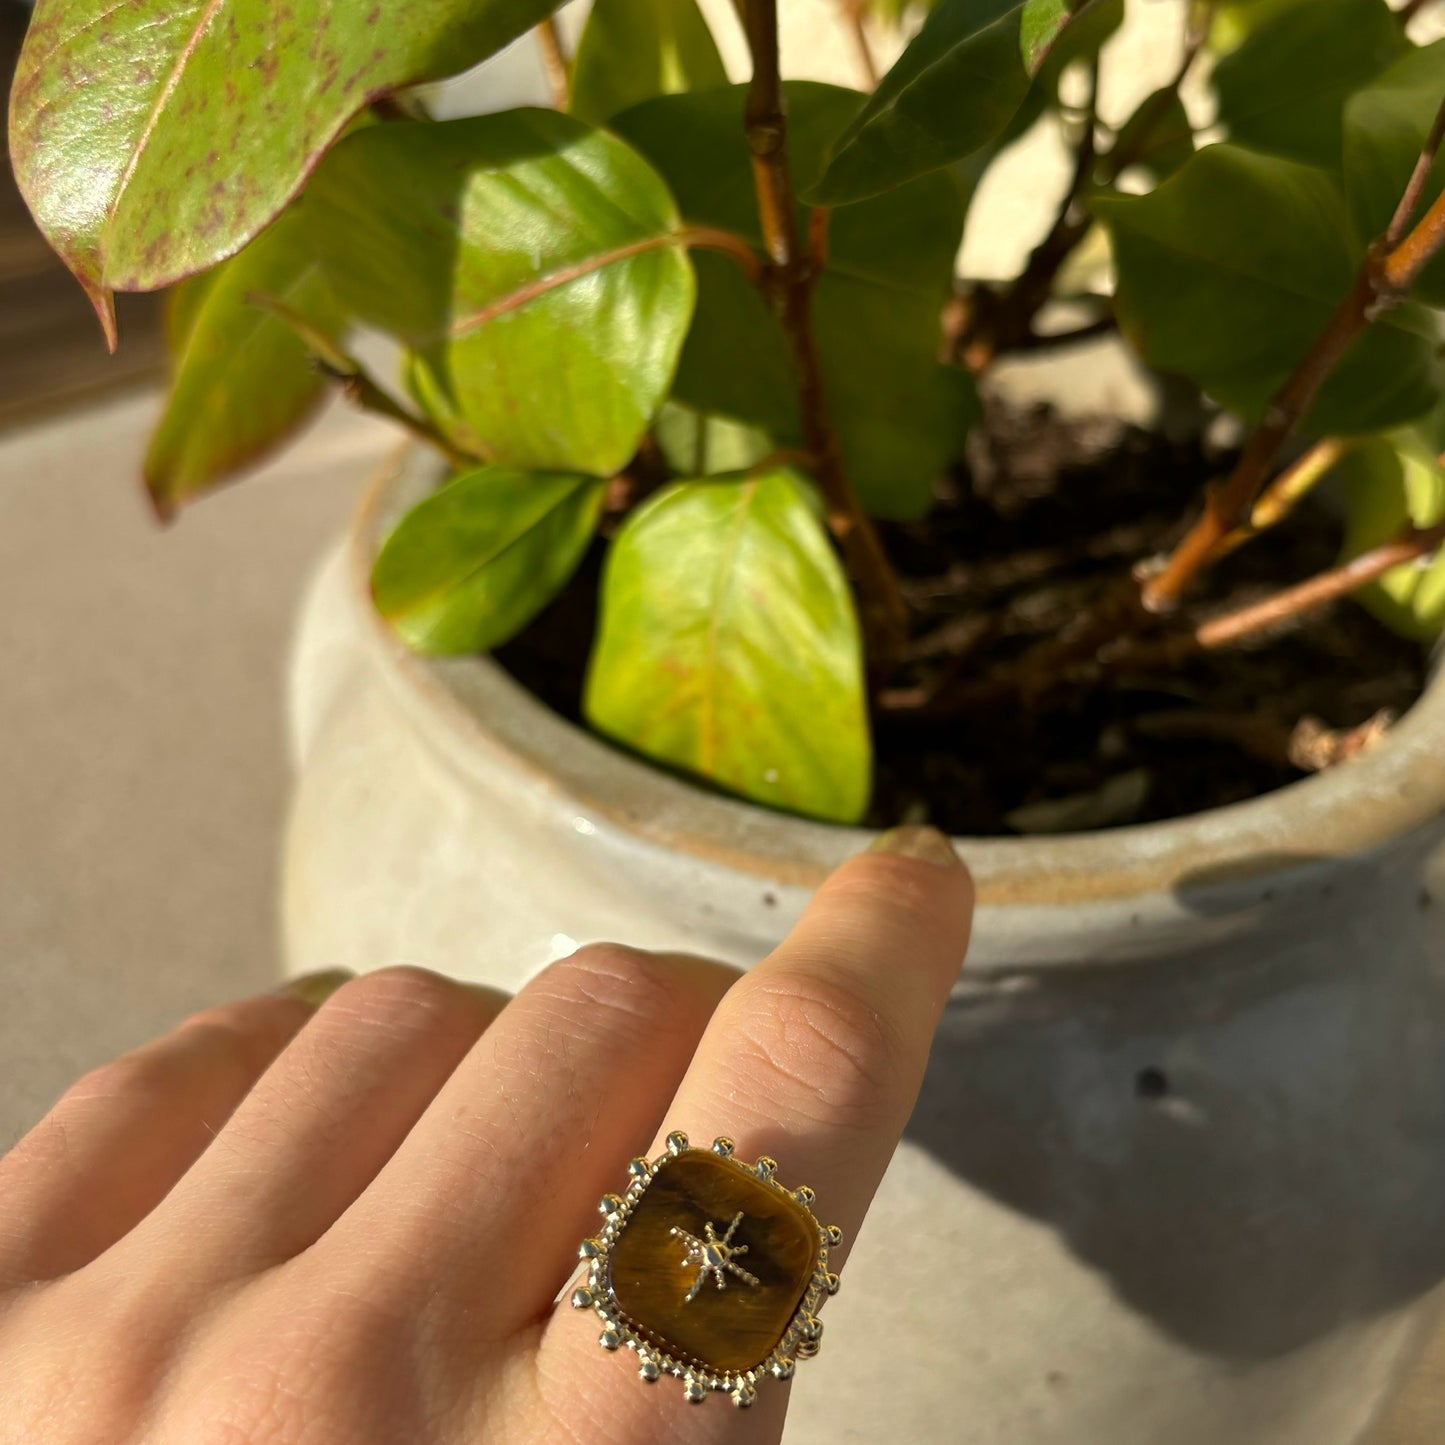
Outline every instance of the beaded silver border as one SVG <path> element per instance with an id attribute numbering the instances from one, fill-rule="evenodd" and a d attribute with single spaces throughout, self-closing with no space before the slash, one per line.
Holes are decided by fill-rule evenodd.
<path id="1" fill-rule="evenodd" d="M 610 1252 L 652 1180 L 673 1160 L 691 1149 L 687 1136 L 677 1131 L 666 1136 L 667 1152 L 652 1161 L 640 1156 L 629 1163 L 630 1182 L 625 1194 L 605 1194 L 598 1206 L 606 1221 L 601 1230 L 581 1243 L 578 1257 L 588 1264 L 588 1280 L 571 1294 L 571 1305 L 578 1309 L 593 1309 L 604 1325 L 598 1343 L 611 1352 L 627 1347 L 638 1355 L 638 1373 L 645 1382 L 654 1383 L 665 1373 L 682 1380 L 686 1400 L 701 1404 L 709 1391 L 728 1392 L 736 1406 L 747 1407 L 755 1401 L 757 1385 L 767 1376 L 786 1381 L 793 1376 L 797 1362 L 813 1357 L 819 1349 L 823 1326 L 817 1314 L 826 1298 L 838 1292 L 840 1278 L 828 1269 L 828 1250 L 842 1243 L 842 1231 L 836 1226 L 822 1226 L 810 1210 L 815 1192 L 805 1185 L 791 1191 L 776 1180 L 777 1162 L 764 1156 L 750 1166 L 734 1158 L 734 1142 L 723 1136 L 714 1140 L 710 1150 L 759 1182 L 801 1205 L 818 1229 L 819 1249 L 814 1271 L 797 1310 L 781 1339 L 763 1361 L 746 1371 L 714 1374 L 673 1356 L 633 1328 L 616 1300 L 610 1276 Z"/>

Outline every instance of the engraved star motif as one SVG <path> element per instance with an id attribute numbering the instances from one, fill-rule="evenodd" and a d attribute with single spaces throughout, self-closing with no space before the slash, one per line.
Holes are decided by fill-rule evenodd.
<path id="1" fill-rule="evenodd" d="M 733 1235 L 744 1217 L 743 1212 L 737 1212 L 721 1239 L 717 1236 L 714 1224 L 710 1221 L 705 1224 L 705 1237 L 701 1239 L 674 1226 L 669 1233 L 685 1242 L 686 1254 L 682 1263 L 686 1266 L 696 1265 L 700 1270 L 697 1277 L 684 1302 L 694 1301 L 711 1273 L 718 1290 L 725 1289 L 725 1273 L 730 1273 L 748 1285 L 756 1286 L 760 1283 L 757 1278 L 734 1262 L 737 1257 L 748 1253 L 748 1245 L 731 1245 Z"/>

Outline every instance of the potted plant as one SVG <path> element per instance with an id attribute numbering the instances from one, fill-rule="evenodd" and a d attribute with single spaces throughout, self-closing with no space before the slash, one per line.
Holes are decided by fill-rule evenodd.
<path id="1" fill-rule="evenodd" d="M 1358 1441 L 1387 1394 L 1438 1294 L 1445 1178 L 1445 947 L 1432 911 L 1445 878 L 1445 698 L 1423 655 L 1445 618 L 1440 331 L 1445 44 L 1417 45 L 1406 29 L 1423 0 L 1179 0 L 1178 69 L 1127 115 L 1100 114 L 1099 81 L 1124 0 L 940 0 L 870 95 L 782 78 L 773 0 L 742 4 L 752 79 L 732 87 L 694 0 L 597 0 L 568 62 L 546 0 L 376 0 L 309 16 L 259 0 L 217 0 L 167 16 L 102 0 L 39 0 L 11 98 L 11 159 L 37 221 L 90 295 L 113 346 L 112 292 L 169 287 L 175 375 L 145 466 L 155 508 L 166 516 L 287 440 L 333 383 L 418 439 L 376 483 L 300 637 L 302 769 L 287 862 L 287 935 L 298 963 L 418 960 L 508 984 L 591 935 L 755 959 L 864 826 L 926 817 L 962 833 L 982 894 L 976 952 L 943 1028 L 925 1095 L 877 1207 L 789 1438 L 1078 1442 Z M 966 208 L 993 161 L 1038 122 L 1064 128 L 1074 163 L 1052 225 L 1013 280 L 985 283 L 954 275 Z M 1151 429 L 1011 405 L 994 378 L 1011 357 L 1082 348 L 1117 334 L 1168 403 Z M 424 86 L 468 68 L 535 25 L 551 59 L 560 108 L 433 121 Z M 400 345 L 401 387 L 383 384 L 352 353 L 363 327 Z M 1217 126 L 1201 133 L 1180 94 L 1207 71 Z M 840 13 L 865 46 L 871 22 L 855 4 Z"/>

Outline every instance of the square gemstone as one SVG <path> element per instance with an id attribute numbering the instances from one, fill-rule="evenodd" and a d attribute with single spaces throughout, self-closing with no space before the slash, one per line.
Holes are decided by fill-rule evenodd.
<path id="1" fill-rule="evenodd" d="M 675 1358 L 718 1374 L 743 1372 L 761 1364 L 782 1339 L 805 1295 L 816 1266 L 820 1244 L 817 1226 L 807 1209 L 785 1193 L 760 1181 L 747 1167 L 704 1150 L 690 1149 L 671 1159 L 652 1177 L 610 1250 L 610 1276 L 614 1297 L 632 1327 Z M 688 1241 L 707 1245 L 709 1224 L 715 1240 L 722 1241 L 737 1215 L 742 1215 L 728 1242 L 706 1255 Z M 721 1289 L 713 1265 L 730 1258 L 735 1268 L 720 1264 Z"/>

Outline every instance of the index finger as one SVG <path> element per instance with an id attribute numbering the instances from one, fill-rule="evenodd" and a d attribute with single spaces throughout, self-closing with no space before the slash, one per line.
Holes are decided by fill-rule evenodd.
<path id="1" fill-rule="evenodd" d="M 704 1149 L 717 1135 L 731 1139 L 741 1160 L 776 1159 L 789 1190 L 809 1185 L 820 1222 L 841 1228 L 845 1243 L 828 1254 L 834 1269 L 861 1223 L 917 1099 L 935 1030 L 967 949 L 973 906 L 971 878 L 944 836 L 930 829 L 906 828 L 882 836 L 870 851 L 847 862 L 825 882 L 794 930 L 773 954 L 730 988 L 710 1021 L 666 1117 L 666 1130 L 679 1130 Z M 681 1421 L 673 1394 L 641 1390 L 619 1370 L 620 1442 L 654 1438 L 659 1407 L 667 1412 L 675 1440 L 693 1442 L 776 1439 L 787 1391 L 760 1386 L 757 1405 L 743 1426 L 733 1410 L 704 1410 Z M 588 1350 L 596 1361 L 585 1378 L 602 1383 L 602 1371 L 615 1369 L 568 1311 L 556 1320 L 546 1347 L 567 1361 L 566 1376 Z"/>

